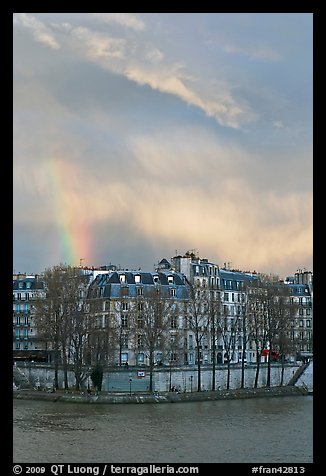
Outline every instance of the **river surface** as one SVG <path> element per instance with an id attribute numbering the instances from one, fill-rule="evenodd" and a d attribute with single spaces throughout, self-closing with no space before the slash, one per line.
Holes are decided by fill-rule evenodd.
<path id="1" fill-rule="evenodd" d="M 237 463 L 313 463 L 313 396 L 296 396 L 291 397 L 275 397 L 217 401 L 151 404 L 87 404 L 18 400 L 14 400 L 13 425 L 13 462 L 18 463 Z"/>

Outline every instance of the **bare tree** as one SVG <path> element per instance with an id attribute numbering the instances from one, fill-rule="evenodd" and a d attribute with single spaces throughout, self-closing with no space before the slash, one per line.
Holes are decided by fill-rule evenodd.
<path id="1" fill-rule="evenodd" d="M 216 391 L 216 374 L 217 352 L 216 352 L 218 340 L 221 334 L 220 330 L 220 326 L 222 309 L 221 296 L 221 292 L 217 288 L 217 286 L 214 287 L 210 285 L 209 313 L 209 327 L 211 346 L 211 352 L 212 374 L 212 385 L 211 389 Z"/>
<path id="2" fill-rule="evenodd" d="M 167 362 L 169 367 L 169 390 L 172 391 L 172 371 L 174 367 L 180 365 L 184 362 L 185 344 L 184 330 L 182 328 L 180 324 L 179 317 L 179 308 L 177 304 L 173 303 L 170 309 L 169 321 L 165 343 L 162 355 L 162 362 Z"/>
<path id="3" fill-rule="evenodd" d="M 195 338 L 196 350 L 197 378 L 197 391 L 201 392 L 201 378 L 202 356 L 202 349 L 204 340 L 208 337 L 209 323 L 209 291 L 208 287 L 203 285 L 198 281 L 194 284 L 187 281 L 189 292 L 189 296 L 188 311 L 185 316 L 186 324 L 189 330 L 193 332 Z"/>
<path id="4" fill-rule="evenodd" d="M 43 279 L 46 293 L 46 297 L 36 300 L 34 305 L 35 309 L 35 322 L 38 334 L 42 336 L 45 341 L 46 348 L 53 348 L 54 364 L 54 388 L 59 389 L 58 376 L 59 366 L 61 359 L 62 342 L 66 341 L 66 331 L 64 323 L 65 318 L 65 314 L 62 302 L 62 290 L 63 286 L 62 281 L 64 265 L 59 265 L 45 270 L 43 274 Z M 65 387 L 68 387 L 67 370 L 65 366 Z"/>
<path id="5" fill-rule="evenodd" d="M 149 373 L 149 391 L 153 393 L 153 373 L 155 362 L 155 353 L 162 353 L 166 343 L 169 334 L 168 332 L 172 301 L 166 297 L 162 291 L 162 286 L 158 286 L 153 289 L 151 289 L 144 298 L 143 303 L 143 308 L 141 313 L 137 315 L 138 324 L 137 329 L 136 346 L 137 350 L 145 352 L 148 357 Z"/>
<path id="6" fill-rule="evenodd" d="M 271 384 L 271 367 L 274 356 L 275 356 L 277 340 L 283 335 L 287 325 L 287 322 L 290 321 L 289 316 L 289 310 L 290 310 L 288 301 L 289 295 L 289 290 L 280 280 L 277 276 L 267 276 L 261 275 L 260 284 L 263 291 L 264 298 L 263 302 L 265 310 L 265 317 L 266 335 L 269 349 L 268 350 L 267 373 L 267 380 L 266 384 L 269 388 Z"/>
<path id="7" fill-rule="evenodd" d="M 58 389 L 58 374 L 59 364 L 62 363 L 64 374 L 64 388 L 68 389 L 68 369 L 69 363 L 72 363 L 76 379 L 76 386 L 79 387 L 80 377 L 80 365 L 82 364 L 81 345 L 85 340 L 81 334 L 81 329 L 85 330 L 85 321 L 86 315 L 82 298 L 81 293 L 87 279 L 86 275 L 82 275 L 80 269 L 66 265 L 59 265 L 46 270 L 43 277 L 46 290 L 46 300 L 41 299 L 36 302 L 36 325 L 38 330 L 52 345 L 54 352 L 54 361 L 55 371 L 54 386 Z"/>
<path id="8" fill-rule="evenodd" d="M 236 344 L 239 336 L 239 329 L 238 324 L 241 317 L 237 314 L 232 316 L 227 305 L 223 305 L 223 313 L 218 323 L 219 333 L 223 341 L 223 345 L 225 354 L 225 358 L 227 365 L 227 389 L 229 389 L 230 385 L 231 363 L 234 357 L 235 349 Z"/>
<path id="9" fill-rule="evenodd" d="M 238 306 L 237 311 L 240 318 L 239 326 L 241 334 L 242 357 L 241 362 L 241 388 L 245 388 L 245 367 L 247 351 L 247 346 L 250 338 L 250 334 L 248 331 L 248 320 L 249 322 L 248 316 L 247 293 L 241 293 L 241 302 Z M 246 285 L 242 290 L 246 290 Z"/>
<path id="10" fill-rule="evenodd" d="M 289 286 L 284 284 L 278 283 L 280 284 L 275 285 L 276 291 L 275 296 L 273 300 L 274 304 L 273 315 L 274 313 L 274 325 L 275 333 L 273 347 L 278 350 L 278 356 L 281 360 L 282 369 L 281 372 L 281 380 L 280 384 L 282 387 L 284 380 L 284 376 L 285 358 L 286 354 L 292 351 L 291 346 L 291 328 L 293 320 L 297 312 L 298 306 L 296 303 L 291 300 L 290 293 L 291 291 Z M 271 356 L 272 359 L 273 354 Z"/>
<path id="11" fill-rule="evenodd" d="M 249 340 L 253 341 L 255 345 L 256 357 L 256 370 L 254 386 L 257 389 L 258 384 L 261 362 L 262 351 L 266 348 L 268 338 L 267 337 L 266 312 L 265 303 L 265 294 L 258 281 L 252 283 L 247 289 L 248 326 Z"/>

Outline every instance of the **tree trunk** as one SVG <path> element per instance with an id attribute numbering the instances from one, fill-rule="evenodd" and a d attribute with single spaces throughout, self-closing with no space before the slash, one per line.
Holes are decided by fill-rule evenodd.
<path id="1" fill-rule="evenodd" d="M 67 361 L 66 350 L 64 346 L 63 348 L 63 362 L 64 380 L 64 389 L 67 390 L 68 390 L 69 387 L 68 382 L 68 366 Z"/>
<path id="2" fill-rule="evenodd" d="M 259 356 L 257 351 L 257 363 L 255 379 L 254 388 L 257 388 L 258 386 L 259 373 L 260 369 L 261 357 L 259 353 Z"/>
<path id="3" fill-rule="evenodd" d="M 227 368 L 227 390 L 229 390 L 230 386 L 230 367 L 231 367 L 230 363 L 230 359 L 228 357 Z"/>
<path id="4" fill-rule="evenodd" d="M 55 343 L 54 356 L 54 367 L 55 365 L 54 374 L 54 388 L 57 390 L 59 387 L 58 377 L 59 363 L 59 351 L 57 343 Z"/>
<path id="5" fill-rule="evenodd" d="M 197 375 L 198 373 L 197 382 L 197 392 L 200 392 L 201 390 L 201 371 L 200 356 L 200 352 L 199 345 L 197 345 Z"/>
<path id="6" fill-rule="evenodd" d="M 282 352 L 281 361 L 281 375 L 280 386 L 283 386 L 284 382 L 284 378 L 285 364 L 285 357 L 283 353 Z"/>
<path id="7" fill-rule="evenodd" d="M 153 360 L 153 353 L 152 349 L 149 353 L 149 370 L 150 374 L 149 383 L 149 392 L 152 393 L 153 393 L 153 367 L 154 369 Z"/>
<path id="8" fill-rule="evenodd" d="M 268 356 L 267 373 L 267 381 L 266 386 L 269 387 L 271 386 L 271 361 L 272 357 L 271 355 L 271 351 L 270 349 Z"/>
<path id="9" fill-rule="evenodd" d="M 212 362 L 212 390 L 215 391 L 216 387 L 216 358 L 215 343 L 213 347 Z"/>
<path id="10" fill-rule="evenodd" d="M 244 388 L 245 382 L 245 364 L 244 359 L 245 353 L 245 349 L 243 349 L 242 356 L 241 374 L 241 388 Z"/>

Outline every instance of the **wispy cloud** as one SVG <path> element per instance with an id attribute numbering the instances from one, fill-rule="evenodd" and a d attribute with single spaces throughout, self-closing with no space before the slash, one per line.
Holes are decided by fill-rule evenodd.
<path id="1" fill-rule="evenodd" d="M 51 31 L 46 27 L 44 23 L 37 19 L 33 16 L 29 14 L 23 13 L 15 13 L 13 16 L 13 21 L 15 25 L 20 25 L 32 31 L 33 36 L 35 40 L 43 45 L 52 49 L 59 49 L 60 45 Z"/>
<path id="2" fill-rule="evenodd" d="M 217 80 L 216 88 L 209 85 L 214 82 L 205 77 L 194 76 L 186 63 L 182 62 L 171 62 L 161 50 L 147 41 L 140 42 L 138 46 L 133 41 L 122 36 L 114 37 L 102 32 L 98 32 L 83 26 L 73 26 L 66 22 L 61 25 L 53 23 L 52 27 L 66 36 L 65 46 L 82 57 L 86 57 L 99 66 L 103 68 L 124 76 L 139 85 L 146 85 L 159 92 L 176 96 L 182 101 L 191 106 L 199 108 L 222 125 L 233 128 L 239 128 L 242 124 L 255 119 L 255 115 L 248 105 L 234 98 L 230 88 L 225 82 Z M 59 48 L 59 45 L 44 24 L 30 15 L 20 14 L 17 20 L 24 26 L 32 29 L 36 39 L 53 48 Z M 141 23 L 137 23 L 136 18 L 127 14 L 93 14 L 101 16 L 102 20 L 109 21 L 115 21 L 129 25 L 133 25 L 136 30 L 141 30 Z"/>
<path id="3" fill-rule="evenodd" d="M 241 46 L 236 45 L 231 43 L 228 43 L 223 46 L 224 51 L 231 54 L 239 54 L 244 55 L 248 57 L 252 60 L 277 61 L 282 59 L 281 55 L 274 49 L 268 46 L 263 45 Z"/>
<path id="4" fill-rule="evenodd" d="M 92 254 L 80 254 L 91 265 L 105 264 L 107 259 L 129 266 L 134 262 L 151 270 L 155 258 L 170 258 L 176 248 L 181 252 L 194 247 L 203 256 L 220 263 L 231 261 L 234 267 L 289 274 L 299 266 L 311 267 L 312 233 L 310 76 L 311 44 L 301 36 L 302 31 L 309 35 L 310 29 L 281 15 L 271 22 L 271 16 L 237 18 L 215 14 L 192 16 L 180 14 L 19 14 L 14 15 L 14 191 L 15 268 L 39 271 L 63 259 L 58 242 L 62 222 L 76 231 L 76 236 L 81 237 L 86 224 L 92 244 Z M 205 34 L 216 35 L 212 44 L 203 44 Z M 276 29 L 280 19 L 284 22 L 282 31 Z"/>
<path id="5" fill-rule="evenodd" d="M 82 45 L 81 52 L 85 51 L 88 57 L 93 60 L 108 60 L 116 58 L 122 59 L 125 55 L 125 45 L 126 41 L 122 38 L 117 38 L 111 37 L 89 30 L 88 28 L 79 26 L 72 29 L 71 34 L 74 38 L 78 40 L 78 49 Z M 113 69 L 116 70 L 115 63 L 108 62 L 107 64 Z"/>
<path id="6" fill-rule="evenodd" d="M 97 18 L 97 19 L 106 23 L 116 23 L 124 27 L 134 29 L 132 30 L 140 31 L 144 30 L 146 26 L 142 19 L 137 16 L 133 14 L 127 13 L 93 13 L 92 15 Z"/>

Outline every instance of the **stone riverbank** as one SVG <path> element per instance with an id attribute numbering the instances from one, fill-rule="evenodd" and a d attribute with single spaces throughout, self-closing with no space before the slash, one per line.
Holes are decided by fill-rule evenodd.
<path id="1" fill-rule="evenodd" d="M 260 397 L 270 397 L 310 395 L 313 394 L 305 388 L 293 386 L 282 386 L 282 387 L 234 389 L 230 390 L 207 391 L 188 393 L 183 393 L 169 392 L 150 394 L 140 394 L 112 393 L 102 392 L 98 395 L 75 392 L 66 392 L 61 390 L 50 393 L 45 391 L 29 390 L 17 390 L 13 391 L 13 398 L 18 399 L 39 400 L 56 402 L 89 403 L 114 404 L 119 403 L 174 403 L 179 402 L 210 401 L 230 399 L 236 399 Z"/>

